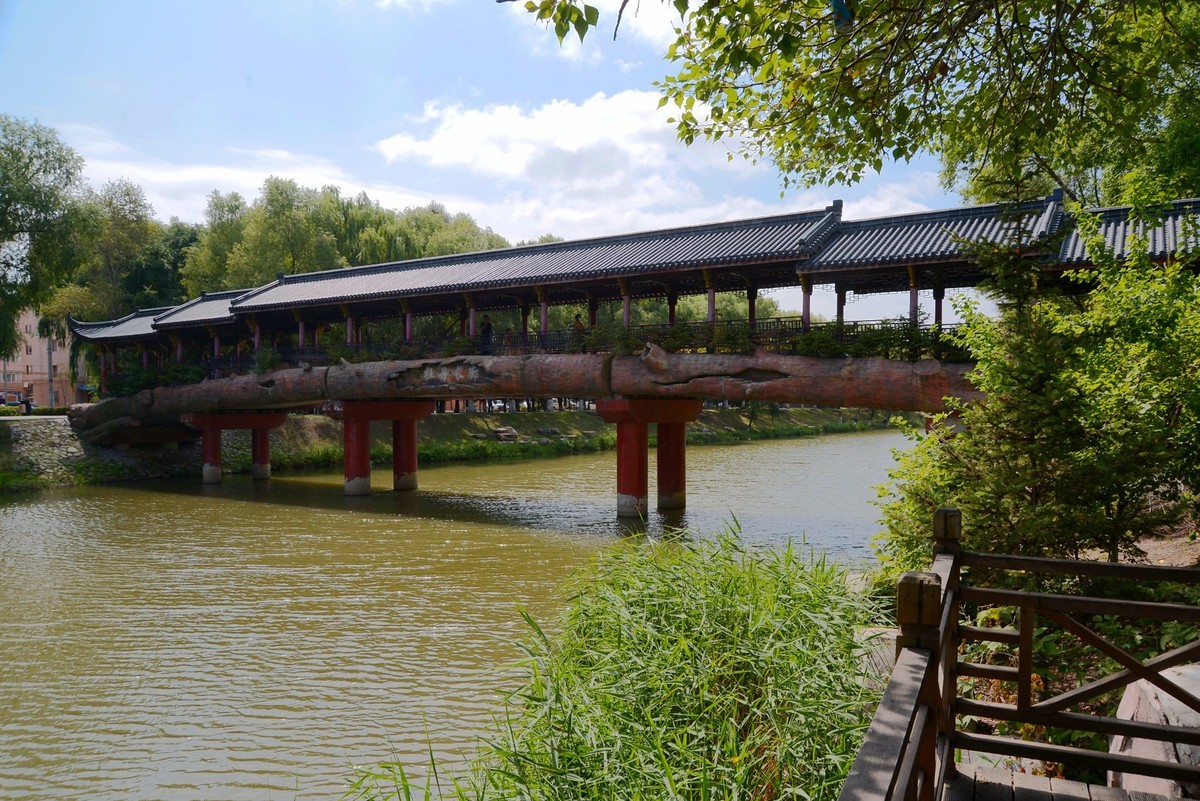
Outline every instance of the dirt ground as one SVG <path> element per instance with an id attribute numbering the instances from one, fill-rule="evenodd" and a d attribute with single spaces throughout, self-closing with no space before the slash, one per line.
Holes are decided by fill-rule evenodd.
<path id="1" fill-rule="evenodd" d="M 1180 531 L 1163 538 L 1143 540 L 1141 546 L 1147 555 L 1148 564 L 1175 566 L 1195 566 L 1200 565 L 1200 541 L 1192 540 L 1187 531 Z"/>

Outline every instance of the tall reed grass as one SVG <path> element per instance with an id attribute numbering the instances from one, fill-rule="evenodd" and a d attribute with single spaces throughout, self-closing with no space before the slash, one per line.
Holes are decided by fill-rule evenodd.
<path id="1" fill-rule="evenodd" d="M 522 685 L 506 697 L 474 770 L 458 780 L 427 778 L 418 788 L 400 764 L 360 770 L 346 797 L 358 799 L 454 797 L 461 799 L 835 799 L 878 701 L 879 683 L 867 679 L 861 629 L 877 622 L 879 611 L 870 600 L 851 588 L 844 567 L 792 548 L 750 553 L 733 531 L 713 539 L 627 545 L 606 554 L 573 584 L 559 633 L 550 635 L 526 613 L 529 628 Z"/>

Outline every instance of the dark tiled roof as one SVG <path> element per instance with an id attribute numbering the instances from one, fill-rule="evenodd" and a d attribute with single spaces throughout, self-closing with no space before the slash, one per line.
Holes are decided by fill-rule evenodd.
<path id="1" fill-rule="evenodd" d="M 200 297 L 187 302 L 156 318 L 153 327 L 158 330 L 230 323 L 235 319 L 231 307 L 231 302 L 246 294 L 249 290 L 242 289 L 202 294 Z"/>
<path id="2" fill-rule="evenodd" d="M 153 327 L 154 317 L 169 311 L 175 307 L 161 307 L 139 310 L 117 320 L 98 322 L 81 322 L 68 317 L 68 325 L 73 335 L 83 340 L 108 342 L 128 340 L 139 340 L 156 337 L 156 333 Z"/>
<path id="3" fill-rule="evenodd" d="M 815 274 L 859 266 L 872 267 L 894 264 L 911 264 L 965 259 L 968 254 L 962 242 L 971 241 L 999 242 L 1011 238 L 1018 223 L 1028 232 L 1027 239 L 1050 234 L 1052 226 L 1061 216 L 1061 205 L 1053 200 L 1024 205 L 1020 210 L 996 204 L 952 210 L 842 223 L 830 242 L 800 268 L 801 273 Z"/>
<path id="4" fill-rule="evenodd" d="M 77 336 L 94 341 L 145 339 L 169 330 L 227 324 L 245 314 L 345 303 L 445 297 L 492 289 L 612 285 L 619 279 L 661 285 L 668 281 L 682 291 L 702 291 L 699 269 L 758 265 L 758 278 L 778 287 L 798 273 L 857 292 L 895 291 L 907 287 L 906 266 L 937 277 L 943 286 L 970 286 L 981 277 L 962 243 L 973 240 L 1003 242 L 1019 223 L 1027 242 L 1052 241 L 1058 233 L 1066 236 L 1057 253 L 1044 255 L 1048 265 L 1074 266 L 1087 262 L 1087 254 L 1059 197 L 1051 197 L 1015 208 L 999 204 L 843 222 L 841 201 L 821 210 L 721 223 L 286 276 L 257 289 L 210 293 L 175 308 L 145 310 L 108 323 L 70 323 Z M 1147 232 L 1148 246 L 1154 259 L 1198 248 L 1195 224 L 1200 215 L 1200 199 L 1170 203 L 1162 223 Z M 1120 259 L 1126 255 L 1132 241 L 1127 208 L 1097 209 L 1105 239 Z M 753 269 L 738 270 L 736 274 L 753 277 Z"/>
<path id="5" fill-rule="evenodd" d="M 840 205 L 827 210 L 724 223 L 417 260 L 283 277 L 239 299 L 232 308 L 239 313 L 307 305 L 488 289 L 620 277 L 628 278 L 683 269 L 803 258 L 808 252 L 810 237 L 824 235 L 840 215 Z"/>
<path id="6" fill-rule="evenodd" d="M 1125 259 L 1136 234 L 1144 237 L 1152 259 L 1161 260 L 1178 253 L 1197 250 L 1200 246 L 1200 199 L 1177 200 L 1164 209 L 1161 224 L 1148 228 L 1143 224 L 1134 225 L 1129 222 L 1129 209 L 1123 206 L 1091 211 L 1100 218 L 1100 231 L 1107 248 L 1120 260 Z M 1079 265 L 1089 263 L 1090 259 L 1078 230 L 1073 230 L 1063 243 L 1057 261 L 1064 265 Z"/>

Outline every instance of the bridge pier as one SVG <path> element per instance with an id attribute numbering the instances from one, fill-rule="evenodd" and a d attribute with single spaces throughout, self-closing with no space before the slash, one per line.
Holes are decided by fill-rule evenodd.
<path id="1" fill-rule="evenodd" d="M 270 453 L 270 430 L 263 428 L 251 429 L 252 460 L 251 471 L 253 480 L 268 480 L 271 476 Z"/>
<path id="2" fill-rule="evenodd" d="M 617 517 L 645 517 L 648 507 L 648 424 L 656 423 L 658 436 L 657 474 L 658 484 L 658 509 L 683 509 L 686 502 L 686 424 L 697 419 L 703 406 L 701 400 L 613 399 L 598 399 L 596 403 L 597 412 L 605 421 L 617 425 Z"/>
<path id="3" fill-rule="evenodd" d="M 660 422 L 657 426 L 657 490 L 659 510 L 673 510 L 686 508 L 686 423 Z"/>
<path id="4" fill-rule="evenodd" d="M 270 431 L 282 425 L 287 419 L 287 412 L 217 412 L 184 414 L 181 418 L 185 424 L 201 430 L 202 474 L 202 484 L 216 484 L 222 481 L 221 437 L 223 430 L 250 429 L 252 441 L 252 475 L 255 480 L 270 479 Z"/>
<path id="5" fill-rule="evenodd" d="M 371 493 L 370 425 L 373 420 L 391 420 L 393 427 L 393 490 L 408 491 L 417 489 L 417 421 L 433 413 L 435 405 L 433 401 L 347 401 L 342 404 L 344 439 L 344 490 L 346 495 L 363 495 Z"/>

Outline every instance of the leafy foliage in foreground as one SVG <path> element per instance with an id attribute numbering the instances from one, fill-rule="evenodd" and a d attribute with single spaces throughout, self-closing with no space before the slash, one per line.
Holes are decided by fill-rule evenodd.
<path id="1" fill-rule="evenodd" d="M 1065 3 L 1054 0 L 966 0 L 954 3 L 916 4 L 899 0 L 661 0 L 675 9 L 674 40 L 665 52 L 674 72 L 657 83 L 661 105 L 669 105 L 680 141 L 723 140 L 751 159 L 774 162 L 787 183 L 853 184 L 888 161 L 905 162 L 924 151 L 941 154 L 949 182 L 981 201 L 999 200 L 993 188 L 1021 170 L 1032 170 L 1038 194 L 1060 185 L 1072 196 L 1090 203 L 1122 196 L 1134 174 L 1161 181 L 1178 197 L 1193 197 L 1200 174 L 1196 169 L 1200 6 L 1195 0 L 1093 0 Z M 525 8 L 553 26 L 560 40 L 573 29 L 581 39 L 600 21 L 599 7 L 582 0 L 527 0 Z M 622 3 L 616 16 L 637 14 L 639 3 Z"/>
<path id="2" fill-rule="evenodd" d="M 709 799 L 836 798 L 878 701 L 878 687 L 865 679 L 859 630 L 873 622 L 878 610 L 848 586 L 845 568 L 794 552 L 748 553 L 734 533 L 711 541 L 632 545 L 603 556 L 595 569 L 575 585 L 560 635 L 550 637 L 526 614 L 531 630 L 523 685 L 508 698 L 474 774 L 454 785 L 457 798 L 604 799 L 672 798 Z M 413 788 L 401 766 L 387 765 L 360 773 L 349 794 L 353 798 L 430 796 L 431 787 Z"/>
<path id="3" fill-rule="evenodd" d="M 987 399 L 959 407 L 960 425 L 939 427 L 900 458 L 882 507 L 887 531 L 880 543 L 881 557 L 894 570 L 922 569 L 931 559 L 927 520 L 937 506 L 955 506 L 964 512 L 964 544 L 974 551 L 1075 558 L 1100 551 L 1111 560 L 1141 557 L 1138 542 L 1169 527 L 1196 522 L 1200 467 L 1200 395 L 1193 380 L 1200 357 L 1200 278 L 1184 255 L 1161 264 L 1150 260 L 1145 241 L 1135 240 L 1125 261 L 1108 252 L 1095 222 L 1081 214 L 1080 225 L 1097 267 L 1074 276 L 1088 293 L 1064 293 L 1042 285 L 1039 266 L 1022 258 L 1019 250 L 998 248 L 980 258 L 991 274 L 1001 313 L 995 320 L 969 309 L 962 336 L 977 361 L 972 381 Z"/>

